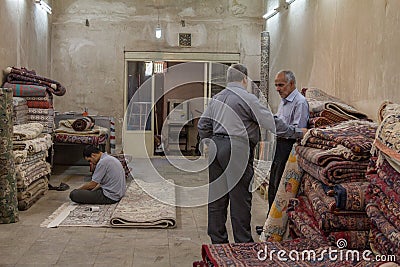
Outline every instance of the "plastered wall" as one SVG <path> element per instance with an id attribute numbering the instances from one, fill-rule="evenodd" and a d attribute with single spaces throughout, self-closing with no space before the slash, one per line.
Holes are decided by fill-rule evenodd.
<path id="1" fill-rule="evenodd" d="M 0 79 L 4 80 L 4 75 L 2 70 L 9 66 L 24 67 L 35 70 L 40 75 L 49 77 L 50 73 L 50 59 L 51 15 L 49 15 L 31 0 L 0 0 L 0 7 Z"/>
<path id="2" fill-rule="evenodd" d="M 116 127 L 117 143 L 121 142 L 121 124 L 123 116 L 124 77 L 124 51 L 204 52 L 223 53 L 240 53 L 242 62 L 248 65 L 254 80 L 259 80 L 260 50 L 260 36 L 264 23 L 262 18 L 264 1 L 242 0 L 202 1 L 188 0 L 159 0 L 155 1 L 133 0 L 65 0 L 53 2 L 54 13 L 52 33 L 52 73 L 67 89 L 67 95 L 55 100 L 58 111 L 83 111 L 84 107 L 88 108 L 90 114 L 105 115 L 116 117 Z M 192 48 L 182 48 L 178 46 L 178 32 L 192 33 Z M 161 39 L 156 39 L 154 33 L 159 19 L 163 34 Z"/>
<path id="3" fill-rule="evenodd" d="M 273 79 L 278 69 L 289 68 L 295 72 L 299 88 L 310 86 L 319 88 L 346 101 L 375 119 L 378 107 L 383 100 L 387 99 L 400 104 L 400 91 L 399 87 L 400 79 L 400 35 L 398 31 L 400 23 L 400 0 L 297 0 L 290 5 L 288 10 L 280 13 L 270 19 L 266 23 L 266 30 L 270 32 L 271 42 L 271 68 L 270 97 L 272 109 L 276 110 L 280 99 L 273 85 Z M 267 6 L 272 7 L 272 0 Z"/>

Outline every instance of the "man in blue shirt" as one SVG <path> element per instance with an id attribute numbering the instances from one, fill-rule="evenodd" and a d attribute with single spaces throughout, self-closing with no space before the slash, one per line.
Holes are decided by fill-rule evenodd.
<path id="1" fill-rule="evenodd" d="M 83 204 L 112 204 L 117 202 L 125 195 L 126 187 L 126 183 L 125 172 L 120 161 L 114 157 L 102 152 L 96 146 L 89 145 L 84 148 L 83 155 L 86 160 L 96 166 L 92 176 L 92 180 L 86 183 L 79 188 L 70 192 L 70 199 L 75 202 Z"/>
<path id="2" fill-rule="evenodd" d="M 281 101 L 276 116 L 289 125 L 298 128 L 307 128 L 309 116 L 309 107 L 306 99 L 296 88 L 296 81 L 294 73 L 289 70 L 280 70 L 275 77 L 275 86 L 277 91 L 281 97 Z M 276 133 L 277 138 L 275 154 L 271 168 L 268 192 L 268 197 L 269 209 L 270 209 L 274 200 L 289 156 L 293 145 L 298 137 L 298 135 L 287 135 L 286 132 L 281 132 L 277 129 Z"/>

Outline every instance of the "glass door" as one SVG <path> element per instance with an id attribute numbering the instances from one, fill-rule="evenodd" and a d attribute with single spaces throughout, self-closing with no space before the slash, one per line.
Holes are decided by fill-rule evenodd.
<path id="1" fill-rule="evenodd" d="M 149 61 L 127 61 L 126 64 L 127 96 L 125 100 L 125 109 L 123 139 L 124 143 L 123 144 L 124 150 L 128 150 L 133 155 L 137 157 L 147 157 L 148 154 L 153 155 L 153 114 L 152 109 L 154 89 L 153 62 Z"/>

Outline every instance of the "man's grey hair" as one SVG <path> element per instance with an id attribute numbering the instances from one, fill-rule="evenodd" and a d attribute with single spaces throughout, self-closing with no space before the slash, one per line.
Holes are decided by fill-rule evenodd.
<path id="1" fill-rule="evenodd" d="M 247 71 L 247 67 L 242 64 L 234 64 L 230 66 L 227 71 L 227 82 L 240 82 L 244 79 L 243 78 L 247 77 L 248 72 Z"/>
<path id="2" fill-rule="evenodd" d="M 287 82 L 293 81 L 295 86 L 296 84 L 296 80 L 295 75 L 292 71 L 288 70 L 282 70 L 278 72 L 278 74 L 283 73 L 284 73 L 286 81 Z"/>

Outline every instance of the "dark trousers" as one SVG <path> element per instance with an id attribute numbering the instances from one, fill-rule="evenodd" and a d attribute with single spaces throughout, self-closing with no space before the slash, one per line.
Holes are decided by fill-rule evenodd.
<path id="1" fill-rule="evenodd" d="M 254 172 L 253 165 L 254 147 L 242 141 L 231 139 L 224 137 L 214 136 L 212 139 L 216 145 L 210 144 L 209 149 L 209 158 L 210 162 L 209 171 L 209 183 L 208 226 L 208 233 L 213 244 L 220 243 L 229 243 L 226 227 L 227 213 L 228 206 L 230 203 L 230 215 L 235 243 L 253 242 L 251 231 L 251 216 L 252 194 L 250 188 Z"/>
<path id="2" fill-rule="evenodd" d="M 294 139 L 284 139 L 278 138 L 276 144 L 276 148 L 274 158 L 271 167 L 269 183 L 268 191 L 268 195 L 269 211 L 275 198 L 280 182 L 282 176 L 285 168 L 286 163 L 288 159 L 293 146 L 296 140 Z"/>
<path id="3" fill-rule="evenodd" d="M 109 198 L 104 195 L 102 190 L 103 189 L 99 188 L 95 190 L 93 190 L 75 189 L 70 192 L 70 199 L 75 202 L 81 204 L 112 204 L 118 202 Z"/>

